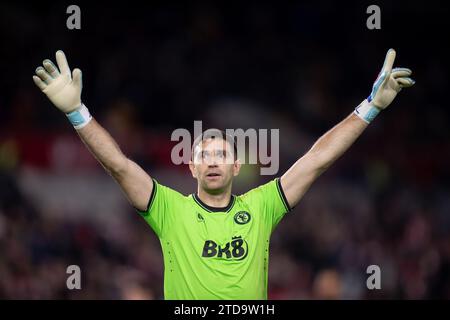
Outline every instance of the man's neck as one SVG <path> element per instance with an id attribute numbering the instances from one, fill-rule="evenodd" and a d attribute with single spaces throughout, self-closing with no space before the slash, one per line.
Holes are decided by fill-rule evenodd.
<path id="1" fill-rule="evenodd" d="M 226 189 L 227 190 L 223 192 L 218 194 L 211 194 L 207 192 L 199 187 L 197 193 L 198 196 L 202 202 L 209 206 L 217 208 L 221 208 L 225 207 L 230 203 L 231 195 L 231 187 Z"/>

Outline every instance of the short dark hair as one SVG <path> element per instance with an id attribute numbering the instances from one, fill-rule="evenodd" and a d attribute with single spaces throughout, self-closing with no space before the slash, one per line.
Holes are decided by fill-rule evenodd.
<path id="1" fill-rule="evenodd" d="M 237 158 L 237 146 L 235 137 L 228 134 L 224 131 L 219 129 L 213 128 L 206 130 L 202 133 L 196 137 L 193 143 L 191 151 L 191 159 L 193 159 L 194 155 L 194 150 L 196 146 L 200 144 L 200 143 L 209 139 L 212 139 L 219 138 L 230 143 L 233 147 L 235 161 Z"/>

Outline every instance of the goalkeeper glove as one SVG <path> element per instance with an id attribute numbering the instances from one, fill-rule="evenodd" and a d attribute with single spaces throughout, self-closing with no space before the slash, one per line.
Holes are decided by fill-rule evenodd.
<path id="1" fill-rule="evenodd" d="M 56 60 L 58 69 L 51 60 L 47 59 L 43 61 L 43 67 L 39 66 L 36 70 L 36 74 L 33 77 L 34 82 L 56 107 L 60 110 L 65 113 L 75 129 L 79 129 L 85 126 L 92 118 L 86 106 L 81 102 L 82 80 L 82 75 L 81 70 L 77 68 L 71 73 L 67 60 L 63 51 L 60 50 L 56 52 Z"/>
<path id="2" fill-rule="evenodd" d="M 407 68 L 396 68 L 392 69 L 396 54 L 395 49 L 389 49 L 386 56 L 383 66 L 378 76 L 373 85 L 371 94 L 357 107 L 355 109 L 354 113 L 357 115 L 367 123 L 370 123 L 380 111 L 388 107 L 402 88 L 411 87 L 416 82 L 409 77 L 413 72 Z"/>

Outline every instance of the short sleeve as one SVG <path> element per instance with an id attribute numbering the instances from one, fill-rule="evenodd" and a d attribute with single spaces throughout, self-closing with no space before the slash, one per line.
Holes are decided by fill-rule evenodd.
<path id="1" fill-rule="evenodd" d="M 164 238 L 168 228 L 173 223 L 175 211 L 174 205 L 184 199 L 183 195 L 176 191 L 166 186 L 160 184 L 153 178 L 153 187 L 146 210 L 145 211 L 137 210 L 138 212 L 146 221 L 151 227 L 159 238 Z"/>
<path id="2" fill-rule="evenodd" d="M 275 228 L 287 212 L 291 210 L 283 191 L 279 177 L 248 192 L 242 196 L 251 206 L 259 208 L 262 212 L 264 217 L 272 230 Z"/>

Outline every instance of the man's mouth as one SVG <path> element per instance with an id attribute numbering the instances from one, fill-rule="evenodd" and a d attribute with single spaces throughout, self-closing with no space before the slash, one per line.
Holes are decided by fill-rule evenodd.
<path id="1" fill-rule="evenodd" d="M 219 177 L 222 175 L 218 173 L 209 173 L 208 172 L 207 177 L 211 177 L 211 178 L 215 177 Z"/>

